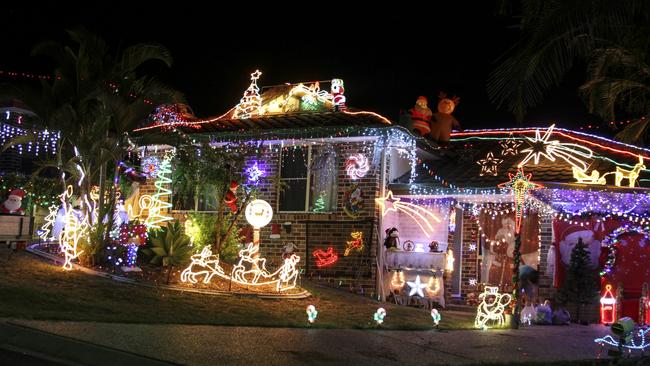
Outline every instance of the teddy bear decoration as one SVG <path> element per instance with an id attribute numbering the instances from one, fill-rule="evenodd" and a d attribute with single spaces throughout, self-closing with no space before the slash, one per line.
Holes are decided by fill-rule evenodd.
<path id="1" fill-rule="evenodd" d="M 394 227 L 385 230 L 386 234 L 386 237 L 384 242 L 384 246 L 389 250 L 398 250 L 400 246 L 400 242 L 398 229 Z"/>

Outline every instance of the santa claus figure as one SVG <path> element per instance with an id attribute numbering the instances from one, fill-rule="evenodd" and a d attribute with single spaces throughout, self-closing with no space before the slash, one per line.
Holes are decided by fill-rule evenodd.
<path id="1" fill-rule="evenodd" d="M 589 252 L 592 268 L 598 266 L 601 246 L 600 241 L 596 239 L 593 231 L 581 226 L 571 226 L 565 230 L 564 237 L 559 244 L 560 254 L 562 263 L 566 266 L 570 265 L 571 252 L 577 243 L 579 238 L 581 237 Z"/>
<path id="2" fill-rule="evenodd" d="M 25 194 L 24 190 L 18 189 L 13 189 L 7 199 L 3 204 L 0 211 L 5 214 L 9 214 L 24 215 L 25 213 L 21 207 L 22 203 L 22 199 L 24 198 Z"/>
<path id="3" fill-rule="evenodd" d="M 331 93 L 333 97 L 333 102 L 335 110 L 338 111 L 347 110 L 346 103 L 346 98 L 344 94 L 344 84 L 342 79 L 333 79 L 331 83 Z"/>

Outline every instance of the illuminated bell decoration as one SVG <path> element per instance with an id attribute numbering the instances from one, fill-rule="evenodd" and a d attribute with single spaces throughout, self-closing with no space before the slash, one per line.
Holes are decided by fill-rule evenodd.
<path id="1" fill-rule="evenodd" d="M 245 215 L 246 219 L 253 227 L 258 229 L 267 225 L 271 221 L 273 214 L 272 208 L 269 203 L 263 200 L 257 199 L 247 204 L 245 211 Z"/>
<path id="2" fill-rule="evenodd" d="M 601 323 L 606 325 L 614 323 L 616 320 L 616 300 L 615 296 L 611 293 L 612 286 L 608 283 L 605 288 L 605 293 L 600 299 L 600 305 Z"/>

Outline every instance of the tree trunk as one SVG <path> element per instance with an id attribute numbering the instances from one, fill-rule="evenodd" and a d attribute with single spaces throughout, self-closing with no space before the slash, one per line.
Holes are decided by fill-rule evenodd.
<path id="1" fill-rule="evenodd" d="M 173 265 L 170 265 L 167 273 L 166 284 L 169 285 L 170 281 L 171 274 L 173 267 Z"/>
<path id="2" fill-rule="evenodd" d="M 520 250 L 521 246 L 521 237 L 520 233 L 515 233 L 515 244 L 513 252 L 514 261 L 513 276 L 513 280 L 514 294 L 513 298 L 515 302 L 515 307 L 513 313 L 512 328 L 516 330 L 519 326 L 520 316 L 520 302 L 519 295 L 520 291 L 519 280 L 519 268 L 521 260 L 521 254 Z"/>

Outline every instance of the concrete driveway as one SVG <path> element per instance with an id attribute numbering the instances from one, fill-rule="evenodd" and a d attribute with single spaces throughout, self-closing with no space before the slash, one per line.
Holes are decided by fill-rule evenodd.
<path id="1" fill-rule="evenodd" d="M 185 325 L 118 324 L 110 323 L 33 321 L 11 320 L 12 323 L 149 358 L 174 363 L 193 365 L 299 365 L 303 364 L 324 365 L 352 364 L 357 365 L 402 365 L 469 364 L 485 362 L 504 362 L 576 360 L 594 359 L 596 351 L 595 338 L 608 334 L 608 329 L 600 325 L 542 326 L 525 327 L 519 330 L 501 330 L 477 331 L 463 330 L 442 332 L 434 331 L 405 331 L 265 328 Z"/>

